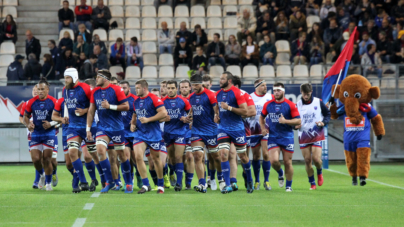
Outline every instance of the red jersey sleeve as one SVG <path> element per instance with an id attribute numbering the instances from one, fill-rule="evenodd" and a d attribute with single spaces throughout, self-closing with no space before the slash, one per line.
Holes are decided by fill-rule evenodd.
<path id="1" fill-rule="evenodd" d="M 23 116 L 25 112 L 26 106 L 28 101 L 26 102 L 24 102 L 21 109 L 20 113 L 20 117 L 24 117 Z"/>
<path id="2" fill-rule="evenodd" d="M 164 106 L 164 104 L 162 100 L 163 99 L 161 99 L 155 95 L 153 94 L 150 96 L 153 102 L 153 104 L 155 107 L 157 109 L 162 106 Z"/>
<path id="3" fill-rule="evenodd" d="M 262 110 L 261 115 L 261 116 L 265 118 L 268 114 L 267 108 L 268 104 L 272 101 L 269 101 L 265 103 Z"/>
<path id="4" fill-rule="evenodd" d="M 191 109 L 191 106 L 188 100 L 182 97 L 181 98 L 184 102 L 185 106 L 185 110 L 188 111 Z"/>
<path id="5" fill-rule="evenodd" d="M 29 116 L 32 112 L 31 105 L 32 107 L 33 102 L 35 102 L 35 100 L 36 100 L 38 96 L 37 96 L 33 98 L 28 101 L 25 109 L 25 112 L 28 113 Z"/>
<path id="6" fill-rule="evenodd" d="M 244 93 L 244 97 L 246 101 L 248 107 L 249 106 L 254 106 L 255 104 L 252 98 L 248 93 Z"/>
<path id="7" fill-rule="evenodd" d="M 91 96 L 90 103 L 91 103 L 95 104 L 95 100 L 94 95 L 97 90 L 99 90 L 99 87 L 98 87 L 94 89 L 93 90 L 91 94 Z"/>
<path id="8" fill-rule="evenodd" d="M 233 90 L 236 100 L 237 100 L 237 104 L 240 105 L 247 102 L 245 101 L 247 100 L 245 100 L 243 92 L 242 93 L 239 89 L 235 89 L 235 86 Z"/>
<path id="9" fill-rule="evenodd" d="M 205 89 L 205 92 L 207 95 L 211 104 L 214 105 L 212 104 L 217 104 L 217 100 L 216 95 L 215 93 L 210 91 L 211 90 Z"/>
<path id="10" fill-rule="evenodd" d="M 115 91 L 118 102 L 121 104 L 126 101 L 126 96 L 122 88 L 118 86 L 113 86 L 114 91 Z"/>
<path id="11" fill-rule="evenodd" d="M 91 99 L 91 95 L 92 93 L 91 88 L 88 84 L 84 83 L 80 83 L 80 85 L 85 93 L 87 98 L 88 98 L 89 101 Z"/>
<path id="12" fill-rule="evenodd" d="M 50 100 L 51 99 L 53 101 L 54 105 L 55 106 L 57 102 L 57 99 L 52 96 L 48 96 Z"/>
<path id="13" fill-rule="evenodd" d="M 61 106 L 64 100 L 63 96 L 62 98 L 61 98 L 58 100 L 57 100 L 54 110 L 58 112 L 62 111 L 61 110 Z"/>
<path id="14" fill-rule="evenodd" d="M 288 105 L 289 103 L 292 118 L 300 118 L 300 115 L 296 106 L 297 105 L 292 102 L 288 100 Z"/>

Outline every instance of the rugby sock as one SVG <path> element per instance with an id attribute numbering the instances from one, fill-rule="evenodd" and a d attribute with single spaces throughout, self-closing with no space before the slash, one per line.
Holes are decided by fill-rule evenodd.
<path id="1" fill-rule="evenodd" d="M 230 166 L 228 161 L 224 162 L 221 162 L 221 166 L 223 175 L 226 185 L 226 186 L 230 186 Z"/>
<path id="2" fill-rule="evenodd" d="M 204 177 L 206 180 L 206 171 L 204 171 Z"/>
<path id="3" fill-rule="evenodd" d="M 184 168 L 184 164 L 182 163 L 176 163 L 175 166 L 175 170 L 177 177 L 177 184 L 182 185 L 182 181 Z"/>
<path id="4" fill-rule="evenodd" d="M 206 182 L 205 178 L 201 178 L 200 180 L 199 178 L 199 184 L 204 186 L 205 188 Z"/>
<path id="5" fill-rule="evenodd" d="M 92 180 L 96 180 L 95 169 L 95 164 L 93 160 L 91 162 L 87 163 L 85 163 L 86 168 Z"/>
<path id="6" fill-rule="evenodd" d="M 317 170 L 317 175 L 321 175 L 322 173 L 322 168 L 318 169 Z"/>
<path id="7" fill-rule="evenodd" d="M 174 165 L 168 164 L 169 170 L 170 168 L 169 172 L 170 176 L 174 174 L 176 169 L 176 165 Z"/>
<path id="8" fill-rule="evenodd" d="M 100 176 L 101 182 L 106 182 L 106 180 L 104 172 L 103 173 L 101 165 L 100 163 L 95 165 L 98 171 Z"/>
<path id="9" fill-rule="evenodd" d="M 253 160 L 252 163 L 254 173 L 255 181 L 256 182 L 260 182 L 260 170 L 261 166 L 260 164 L 260 160 Z M 263 163 L 263 170 L 264 168 L 264 164 L 265 160 Z M 265 175 L 265 171 L 264 169 L 264 173 Z"/>
<path id="10" fill-rule="evenodd" d="M 155 185 L 157 186 L 158 185 L 157 182 L 157 175 L 155 170 L 150 170 L 149 168 L 149 172 Z"/>
<path id="11" fill-rule="evenodd" d="M 158 179 L 157 184 L 158 182 L 157 186 L 160 187 L 164 187 L 164 178 L 160 178 L 162 179 Z"/>
<path id="12" fill-rule="evenodd" d="M 120 186 L 120 180 L 118 179 L 114 179 L 114 182 L 116 186 Z"/>
<path id="13" fill-rule="evenodd" d="M 215 180 L 216 169 L 212 169 L 214 170 L 209 170 L 210 174 L 210 178 L 211 180 Z"/>
<path id="14" fill-rule="evenodd" d="M 138 176 L 140 176 L 139 171 L 138 173 L 137 165 L 134 165 L 136 171 L 135 175 Z"/>
<path id="15" fill-rule="evenodd" d="M 79 178 L 77 173 L 75 172 L 73 172 L 73 178 L 72 187 L 74 188 L 78 188 L 79 186 L 78 187 L 79 183 Z"/>
<path id="16" fill-rule="evenodd" d="M 45 174 L 44 173 L 44 169 L 41 169 L 41 170 L 37 172 L 41 175 Z"/>
<path id="17" fill-rule="evenodd" d="M 193 173 L 186 173 L 186 185 L 191 185 L 192 180 L 194 175 Z"/>
<path id="18" fill-rule="evenodd" d="M 269 182 L 269 178 L 271 165 L 270 161 L 263 161 L 262 165 L 264 174 L 264 182 Z M 259 182 L 258 180 L 257 182 Z"/>
<path id="19" fill-rule="evenodd" d="M 310 185 L 311 184 L 312 185 L 316 185 L 314 175 L 308 177 Z"/>
<path id="20" fill-rule="evenodd" d="M 121 167 L 123 174 L 124 179 L 126 184 L 128 185 L 132 185 L 133 184 L 131 174 L 131 165 L 129 161 L 129 160 L 124 161 L 126 162 L 121 163 Z"/>
<path id="21" fill-rule="evenodd" d="M 35 171 L 35 178 L 34 182 L 38 183 L 40 179 L 41 174 L 36 170 Z"/>
<path id="22" fill-rule="evenodd" d="M 250 160 L 247 164 L 243 164 L 243 168 L 244 168 L 246 174 L 247 182 L 252 182 L 251 168 L 251 164 Z"/>
<path id="23" fill-rule="evenodd" d="M 209 171 L 209 160 L 207 160 L 206 163 L 207 168 Z M 211 173 L 212 172 L 208 171 L 208 176 L 211 177 Z M 206 179 L 206 176 L 205 177 Z"/>
<path id="24" fill-rule="evenodd" d="M 121 176 L 119 172 L 118 173 L 118 180 L 117 178 L 118 182 L 121 182 Z M 122 172 L 122 169 L 121 170 Z"/>
<path id="25" fill-rule="evenodd" d="M 292 184 L 292 180 L 290 181 L 286 180 L 286 188 L 290 187 L 291 189 Z"/>
<path id="26" fill-rule="evenodd" d="M 283 177 L 283 173 L 284 174 L 282 167 L 281 169 L 277 171 L 278 175 L 278 177 Z"/>
<path id="27" fill-rule="evenodd" d="M 50 175 L 45 175 L 46 178 L 45 179 L 46 184 L 51 184 L 52 178 L 52 174 Z"/>
<path id="28" fill-rule="evenodd" d="M 53 170 L 52 176 L 53 174 L 54 176 L 57 172 L 57 168 L 56 166 Z"/>
<path id="29" fill-rule="evenodd" d="M 223 179 L 223 172 L 219 171 L 217 173 L 217 177 L 219 181 L 222 181 Z"/>
<path id="30" fill-rule="evenodd" d="M 235 183 L 237 183 L 237 179 L 235 178 L 230 178 L 230 184 Z"/>
<path id="31" fill-rule="evenodd" d="M 148 178 L 144 178 L 143 180 L 142 178 L 142 182 L 144 186 L 150 186 Z"/>
<path id="32" fill-rule="evenodd" d="M 68 170 L 74 177 L 74 168 L 70 168 L 72 169 L 68 169 Z"/>
<path id="33" fill-rule="evenodd" d="M 168 167 L 167 163 L 166 163 L 163 169 L 163 175 L 167 175 L 168 173 Z"/>
<path id="34" fill-rule="evenodd" d="M 105 161 L 100 161 L 100 164 L 102 168 L 102 170 L 108 183 L 112 184 L 114 182 L 113 179 L 111 171 L 110 161 L 109 163 L 108 157 L 107 159 L 103 160 Z"/>
<path id="35" fill-rule="evenodd" d="M 82 161 L 79 159 L 75 160 L 77 161 L 72 162 L 73 165 L 76 172 L 80 179 L 80 182 L 83 183 L 87 183 L 85 175 L 83 169 Z"/>

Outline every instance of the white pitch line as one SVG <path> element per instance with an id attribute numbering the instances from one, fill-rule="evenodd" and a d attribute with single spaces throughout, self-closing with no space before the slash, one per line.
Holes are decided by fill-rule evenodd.
<path id="1" fill-rule="evenodd" d="M 99 197 L 101 193 L 99 192 L 95 192 L 90 196 L 93 197 Z"/>
<path id="2" fill-rule="evenodd" d="M 83 209 L 84 210 L 91 210 L 93 208 L 94 204 L 95 203 L 86 203 Z"/>
<path id="3" fill-rule="evenodd" d="M 73 225 L 71 226 L 74 227 L 80 227 L 84 226 L 85 222 L 86 222 L 86 218 L 77 218 Z"/>
<path id="4" fill-rule="evenodd" d="M 386 186 L 395 188 L 399 189 L 404 190 L 404 187 L 401 187 L 393 185 L 388 184 L 378 181 L 370 179 L 365 179 L 368 181 L 369 181 L 379 184 Z M 349 174 L 345 173 L 330 169 L 327 169 L 328 171 L 344 175 L 349 176 L 350 176 Z"/>

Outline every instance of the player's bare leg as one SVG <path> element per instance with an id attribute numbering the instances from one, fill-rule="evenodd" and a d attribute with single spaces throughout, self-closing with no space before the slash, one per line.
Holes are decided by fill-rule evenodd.
<path id="1" fill-rule="evenodd" d="M 32 149 L 30 152 L 31 158 L 35 168 L 40 174 L 41 175 L 40 180 L 39 179 L 38 185 L 40 189 L 44 187 L 45 185 L 45 178 L 44 174 L 43 169 L 44 168 L 42 162 L 42 153 L 40 150 L 36 149 Z"/>
<path id="2" fill-rule="evenodd" d="M 208 171 L 211 171 L 211 189 L 213 190 L 217 190 L 217 185 L 215 179 L 215 174 L 217 170 L 217 175 L 219 183 L 219 188 L 225 187 L 225 184 L 223 179 L 223 175 L 221 169 L 221 159 L 217 146 L 215 147 L 208 146 L 208 151 L 209 151 L 208 155 L 209 161 Z"/>
<path id="3" fill-rule="evenodd" d="M 321 186 L 322 186 L 324 181 L 322 173 L 322 148 L 320 147 L 315 146 L 311 146 L 312 156 L 313 161 L 315 166 L 316 166 L 318 181 L 318 185 Z"/>
<path id="4" fill-rule="evenodd" d="M 114 190 L 117 186 L 119 191 L 120 186 L 119 183 L 119 179 L 118 175 L 119 171 L 117 164 L 117 154 L 115 150 L 113 149 L 108 149 L 107 152 L 108 152 L 108 156 L 111 168 L 111 172 L 113 180 L 115 187 L 113 187 Z"/>
<path id="5" fill-rule="evenodd" d="M 291 191 L 291 187 L 288 187 L 288 181 L 290 182 L 290 186 L 293 178 L 293 176 L 294 170 L 292 164 L 292 160 L 293 154 L 294 153 L 285 151 L 282 148 L 282 153 L 284 162 L 285 172 L 287 184 L 286 185 L 286 191 Z"/>
<path id="6" fill-rule="evenodd" d="M 281 164 L 279 160 L 280 156 L 280 148 L 278 147 L 274 148 L 269 150 L 269 158 L 273 169 L 278 172 L 278 183 L 281 188 L 284 186 L 284 176 L 283 171 L 281 167 Z"/>
<path id="7" fill-rule="evenodd" d="M 153 161 L 155 170 L 156 170 L 157 178 L 158 178 L 157 181 L 158 188 L 157 192 L 160 193 L 164 193 L 164 181 L 163 176 L 164 178 L 163 171 L 162 159 L 165 161 L 167 157 L 167 155 L 159 150 L 156 150 L 150 149 L 150 155 Z"/>
<path id="8" fill-rule="evenodd" d="M 264 175 L 264 186 L 266 190 L 270 190 L 272 189 L 270 183 L 269 184 L 269 179 L 271 164 L 270 153 L 268 150 L 267 142 L 266 140 L 262 140 L 261 143 L 262 156 L 263 160 L 262 164 Z"/>
<path id="9" fill-rule="evenodd" d="M 146 192 L 151 191 L 151 187 L 148 180 L 147 174 L 147 170 L 146 165 L 144 161 L 145 149 L 146 151 L 147 147 L 146 143 L 142 142 L 144 143 L 139 143 L 134 145 L 133 147 L 134 157 L 140 177 L 142 178 L 142 187 L 140 191 L 138 191 L 138 194 L 142 194 Z M 149 163 L 149 169 L 150 167 L 150 161 Z"/>
<path id="10" fill-rule="evenodd" d="M 238 170 L 237 161 L 237 153 L 236 148 L 232 142 L 230 146 L 229 156 L 230 172 L 230 182 L 234 192 L 238 190 L 237 179 L 237 168 Z M 243 172 L 243 176 L 244 178 L 244 174 Z M 247 183 L 245 180 L 245 184 Z"/>
<path id="11" fill-rule="evenodd" d="M 205 173 L 205 166 L 203 162 L 204 150 L 204 143 L 200 141 L 197 141 L 192 143 L 193 153 L 195 165 L 195 169 L 197 176 L 199 180 L 199 184 L 193 188 L 196 192 L 206 193 L 206 189 L 205 184 L 206 186 Z"/>

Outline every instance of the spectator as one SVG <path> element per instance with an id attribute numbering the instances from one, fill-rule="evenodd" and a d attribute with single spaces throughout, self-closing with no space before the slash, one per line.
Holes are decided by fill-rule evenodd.
<path id="1" fill-rule="evenodd" d="M 263 36 L 268 34 L 271 38 L 271 42 L 275 42 L 275 29 L 276 29 L 275 25 L 274 20 L 270 18 L 270 13 L 267 11 L 265 11 L 261 17 L 257 20 L 257 27 L 255 33 L 256 31 L 257 41 L 255 42 L 259 43 L 262 39 L 263 41 Z"/>
<path id="2" fill-rule="evenodd" d="M 5 20 L 3 22 L 0 33 L 0 44 L 5 40 L 12 40 L 12 41 L 15 45 L 17 41 L 17 26 L 12 16 L 11 14 L 7 15 Z"/>
<path id="3" fill-rule="evenodd" d="M 104 42 L 100 40 L 100 38 L 98 34 L 95 34 L 93 37 L 93 41 L 91 45 L 90 46 L 90 55 L 93 54 L 92 52 L 94 48 L 94 46 L 100 46 L 101 51 L 103 54 L 107 54 L 108 52 L 108 51 Z"/>
<path id="4" fill-rule="evenodd" d="M 95 64 L 96 64 L 98 59 L 96 55 L 92 54 L 89 59 L 86 60 L 81 68 L 80 67 L 79 76 L 80 80 L 90 79 L 94 79 L 95 78 L 97 74 L 95 70 Z"/>
<path id="5" fill-rule="evenodd" d="M 324 3 L 321 8 L 320 13 L 319 15 L 321 20 L 323 20 L 327 18 L 328 14 L 328 12 L 336 12 L 336 9 L 334 5 L 333 5 L 331 0 L 325 0 Z"/>
<path id="6" fill-rule="evenodd" d="M 304 32 L 300 32 L 299 34 L 299 38 L 292 42 L 291 47 L 292 60 L 294 64 L 295 65 L 302 64 L 306 64 L 308 57 L 309 59 L 310 49 L 308 42 L 307 44 L 306 37 L 306 33 Z"/>
<path id="7" fill-rule="evenodd" d="M 380 9 L 378 10 L 378 14 L 375 18 L 375 25 L 379 28 L 383 27 L 382 26 L 382 24 L 383 20 L 387 20 L 389 23 L 393 23 L 394 22 L 393 18 L 392 18 L 386 13 L 384 9 Z"/>
<path id="8" fill-rule="evenodd" d="M 82 35 L 78 35 L 77 38 L 77 42 L 74 43 L 73 50 L 73 56 L 77 58 L 81 53 L 84 53 L 86 57 L 88 57 L 90 53 L 90 47 L 88 43 L 84 42 L 84 40 Z"/>
<path id="9" fill-rule="evenodd" d="M 90 31 L 92 31 L 92 26 L 91 21 L 92 11 L 93 11 L 91 6 L 86 5 L 87 0 L 80 0 L 81 4 L 76 6 L 75 8 L 76 20 L 76 27 L 79 27 L 80 24 L 85 24 L 85 27 Z"/>
<path id="10" fill-rule="evenodd" d="M 30 30 L 27 30 L 26 33 L 26 51 L 27 59 L 30 53 L 34 53 L 36 57 L 38 60 L 41 53 L 41 45 L 39 40 L 35 38 Z"/>
<path id="11" fill-rule="evenodd" d="M 94 55 L 96 55 L 98 60 L 95 72 L 96 71 L 104 69 L 109 69 L 108 61 L 107 56 L 103 53 L 101 51 L 100 46 L 96 45 L 93 50 Z"/>
<path id="12" fill-rule="evenodd" d="M 172 49 L 175 44 L 174 31 L 169 29 L 168 30 L 167 22 L 163 21 L 161 24 L 162 29 L 158 32 L 158 41 L 160 50 L 160 54 L 163 53 L 167 52 L 170 54 L 172 54 Z"/>
<path id="13" fill-rule="evenodd" d="M 205 72 L 207 71 L 207 67 L 208 65 L 207 60 L 203 53 L 203 50 L 201 46 L 197 46 L 196 49 L 197 54 L 193 59 L 192 64 L 192 68 L 190 69 L 195 70 L 201 72 L 205 71 Z"/>
<path id="14" fill-rule="evenodd" d="M 48 40 L 48 48 L 49 48 L 53 63 L 54 63 L 55 66 L 57 62 L 57 58 L 59 57 L 59 50 L 56 46 L 56 44 L 55 40 Z"/>
<path id="15" fill-rule="evenodd" d="M 366 18 L 365 14 L 367 13 L 369 17 L 372 17 L 376 16 L 376 9 L 373 3 L 372 3 L 368 0 L 362 0 L 358 5 L 354 13 L 354 16 L 357 18 L 364 24 L 367 18 Z M 359 24 L 361 24 L 360 22 Z"/>
<path id="16" fill-rule="evenodd" d="M 275 61 L 277 55 L 277 51 L 275 46 L 274 44 L 270 42 L 270 37 L 267 35 L 265 35 L 264 38 L 264 42 L 265 42 L 260 48 L 260 57 L 263 63 L 263 65 L 267 65 L 268 64 L 273 65 Z"/>
<path id="17" fill-rule="evenodd" d="M 403 30 L 403 26 L 402 23 L 397 23 L 394 28 L 393 32 L 392 33 L 394 41 L 398 39 L 398 35 L 399 31 Z"/>
<path id="18" fill-rule="evenodd" d="M 337 20 L 340 28 L 343 30 L 347 29 L 349 25 L 351 19 L 349 14 L 347 13 L 349 12 L 344 11 L 344 9 L 340 7 L 337 7 Z"/>
<path id="19" fill-rule="evenodd" d="M 269 10 L 272 18 L 275 18 L 280 11 L 286 12 L 285 11 L 287 8 L 288 1 L 280 0 L 271 0 L 270 6 Z"/>
<path id="20" fill-rule="evenodd" d="M 300 32 L 306 32 L 307 30 L 307 25 L 306 18 L 302 13 L 301 11 L 297 11 L 296 13 L 290 16 L 290 26 L 289 24 L 291 36 L 291 40 L 295 40 Z"/>
<path id="21" fill-rule="evenodd" d="M 201 46 L 203 50 L 205 48 L 206 48 L 208 42 L 206 33 L 205 32 L 201 27 L 199 24 L 196 24 L 194 28 L 194 32 L 193 32 L 191 37 L 192 45 L 195 49 L 196 46 Z"/>
<path id="22" fill-rule="evenodd" d="M 225 71 L 226 67 L 226 66 L 224 58 L 225 50 L 224 45 L 221 41 L 220 43 L 220 35 L 217 33 L 215 33 L 213 38 L 213 42 L 212 42 L 208 45 L 206 55 L 208 58 L 211 66 L 216 65 L 217 62 L 219 62 L 222 66 Z"/>
<path id="23" fill-rule="evenodd" d="M 58 71 L 61 78 L 62 77 L 63 79 L 64 71 L 68 68 L 75 68 L 77 60 L 76 59 L 72 54 L 72 49 L 68 48 L 66 48 L 63 54 L 61 54 L 59 59 L 58 59 L 56 67 L 56 71 Z"/>
<path id="24" fill-rule="evenodd" d="M 180 25 L 180 29 L 176 34 L 176 42 L 178 46 L 179 44 L 180 37 L 181 38 L 185 38 L 186 42 L 187 45 L 191 44 L 190 43 L 192 33 L 191 32 L 187 30 L 186 25 L 186 23 L 185 22 L 181 22 Z"/>
<path id="25" fill-rule="evenodd" d="M 163 5 L 167 5 L 171 7 L 173 6 L 172 3 L 172 1 L 170 0 L 154 0 L 154 5 L 157 10 L 158 10 L 159 6 Z"/>
<path id="26" fill-rule="evenodd" d="M 255 39 L 255 35 L 254 33 L 256 29 L 257 24 L 256 19 L 253 15 L 250 14 L 250 10 L 248 9 L 244 9 L 243 12 L 243 16 L 238 19 L 238 26 L 237 39 L 241 46 L 243 39 L 244 39 L 248 36 L 246 35 L 251 35 L 254 41 Z"/>
<path id="27" fill-rule="evenodd" d="M 24 75 L 25 79 L 30 80 L 38 80 L 41 78 L 42 66 L 41 66 L 36 58 L 36 56 L 34 53 L 30 53 L 28 57 L 28 61 L 25 66 L 24 69 Z"/>
<path id="28" fill-rule="evenodd" d="M 74 30 L 74 16 L 73 9 L 72 11 L 69 7 L 69 1 L 65 1 L 67 0 L 63 1 L 63 8 L 62 8 L 58 11 L 59 25 L 59 32 L 64 28 L 69 28 L 73 30 Z"/>
<path id="29" fill-rule="evenodd" d="M 187 64 L 191 69 L 192 65 L 192 51 L 190 47 L 188 46 L 186 41 L 185 38 L 181 38 L 180 41 L 180 45 L 178 45 L 175 47 L 174 54 L 174 65 L 175 69 L 177 68 L 179 64 Z"/>
<path id="30" fill-rule="evenodd" d="M 393 47 L 394 59 L 394 63 L 400 63 L 404 62 L 404 30 L 400 30 L 398 34 L 398 39 L 394 42 Z"/>
<path id="31" fill-rule="evenodd" d="M 104 1 L 102 0 L 98 0 L 98 2 L 97 7 L 94 8 L 92 12 L 92 17 L 94 28 L 95 29 L 100 28 L 100 27 L 107 31 L 108 33 L 109 27 L 109 21 L 111 18 L 111 13 L 109 7 L 104 5 Z"/>
<path id="32" fill-rule="evenodd" d="M 374 44 L 370 44 L 366 46 L 367 50 L 363 55 L 361 59 L 361 64 L 363 65 L 367 65 L 369 66 L 364 66 L 365 77 L 370 74 L 377 74 L 380 79 L 382 76 L 382 62 L 380 58 L 378 53 L 376 53 L 376 47 Z"/>
<path id="33" fill-rule="evenodd" d="M 142 47 L 140 43 L 138 43 L 137 37 L 132 37 L 130 41 L 129 45 L 127 45 L 127 66 L 133 65 L 138 66 L 141 68 L 139 69 L 143 69 L 143 68 Z"/>
<path id="34" fill-rule="evenodd" d="M 344 33 L 346 30 L 349 34 L 350 35 L 352 34 L 356 26 L 356 23 L 354 22 L 350 22 L 347 29 L 344 30 Z M 355 33 L 354 42 L 355 44 L 359 43 L 359 37 L 360 35 L 358 31 Z"/>
<path id="35" fill-rule="evenodd" d="M 342 38 L 338 39 L 335 43 L 330 49 L 330 51 L 326 56 L 326 63 L 328 63 L 335 62 L 340 54 L 344 48 L 350 36 L 349 32 L 345 32 L 342 34 Z"/>
<path id="36" fill-rule="evenodd" d="M 80 24 L 78 27 L 78 31 L 75 34 L 74 41 L 77 42 L 77 37 L 78 35 L 82 35 L 84 41 L 88 43 L 89 44 L 91 44 L 91 34 L 87 31 L 85 26 L 84 24 Z"/>
<path id="37" fill-rule="evenodd" d="M 289 1 L 288 15 L 294 14 L 299 11 L 303 10 L 305 6 L 305 4 L 304 6 L 305 0 L 292 0 L 294 1 Z"/>
<path id="38" fill-rule="evenodd" d="M 385 63 L 391 63 L 391 57 L 392 53 L 391 49 L 392 43 L 388 40 L 386 38 L 386 34 L 384 31 L 380 31 L 382 32 L 379 32 L 379 40 L 377 43 L 377 52 L 378 52 L 380 57 L 384 64 Z"/>
<path id="39" fill-rule="evenodd" d="M 27 79 L 24 76 L 24 71 L 22 66 L 22 62 L 24 59 L 24 57 L 20 55 L 16 55 L 15 60 L 15 61 L 11 63 L 8 67 L 7 72 L 7 81 L 12 81 L 23 80 Z"/>
<path id="40" fill-rule="evenodd" d="M 364 32 L 367 32 L 369 34 L 370 38 L 374 39 L 372 40 L 377 40 L 378 36 L 378 30 L 376 26 L 375 28 L 375 24 L 374 20 L 369 20 L 367 23 L 366 27 L 361 30 L 361 34 L 362 36 Z"/>
<path id="41" fill-rule="evenodd" d="M 228 43 L 225 47 L 225 59 L 227 64 L 230 65 L 239 65 L 240 61 L 241 48 L 240 44 L 236 41 L 236 39 L 234 35 L 230 35 L 229 38 Z"/>
<path id="42" fill-rule="evenodd" d="M 342 8 L 343 8 L 345 12 L 346 12 L 350 15 L 354 15 L 354 14 L 356 7 L 353 3 L 352 0 L 343 0 L 343 2 L 338 6 Z"/>
<path id="43" fill-rule="evenodd" d="M 276 40 L 287 40 L 289 37 L 289 33 L 290 33 L 288 25 L 289 23 L 284 11 L 280 11 L 277 16 L 276 23 Z"/>
<path id="44" fill-rule="evenodd" d="M 55 80 L 55 67 L 54 63 L 50 54 L 44 54 L 43 59 L 44 63 L 42 69 L 42 77 L 44 77 L 48 80 Z"/>
<path id="45" fill-rule="evenodd" d="M 319 5 L 314 1 L 316 0 L 308 0 L 306 4 L 306 14 L 309 15 L 313 15 L 318 16 L 319 14 L 320 9 Z"/>
<path id="46" fill-rule="evenodd" d="M 252 4 L 257 6 L 256 9 L 255 14 L 256 18 L 261 17 L 262 17 L 265 11 L 266 11 L 270 12 L 268 10 L 270 7 L 271 1 L 269 0 L 254 0 Z"/>
<path id="47" fill-rule="evenodd" d="M 391 12 L 391 16 L 395 18 L 395 20 L 397 23 L 401 23 L 404 22 L 404 0 L 399 0 L 396 6 L 394 6 Z"/>
<path id="48" fill-rule="evenodd" d="M 250 63 L 254 64 L 258 69 L 259 63 L 259 48 L 257 44 L 255 44 L 251 35 L 247 35 L 246 42 L 246 44 L 242 47 L 241 60 L 242 67 L 243 67 Z"/>
<path id="49" fill-rule="evenodd" d="M 323 38 L 326 54 L 328 51 L 337 40 L 340 39 L 341 35 L 341 31 L 338 27 L 337 23 L 335 19 L 331 19 L 330 22 L 330 27 L 326 29 L 323 35 Z"/>
<path id="50" fill-rule="evenodd" d="M 368 33 L 367 32 L 363 32 L 362 35 L 362 40 L 359 44 L 359 55 L 361 56 L 366 53 L 368 49 L 367 46 L 370 44 L 372 44 L 376 46 L 376 44 L 374 40 L 370 38 Z"/>
<path id="51" fill-rule="evenodd" d="M 311 30 L 308 34 L 306 40 L 308 41 L 306 42 L 311 42 L 313 37 L 318 36 L 323 37 L 323 32 L 321 28 L 320 29 L 320 24 L 318 22 L 314 22 Z"/>
<path id="52" fill-rule="evenodd" d="M 79 72 L 84 63 L 87 59 L 86 55 L 82 52 L 77 59 L 76 64 L 76 68 Z"/>
<path id="53" fill-rule="evenodd" d="M 126 68 L 125 65 L 125 49 L 126 51 L 125 45 L 122 39 L 123 38 L 117 38 L 116 43 L 111 46 L 110 62 L 112 66 L 114 66 L 118 64 L 121 64 L 124 69 Z"/>
<path id="54" fill-rule="evenodd" d="M 386 17 L 385 20 L 384 18 L 382 22 L 382 26 L 379 30 L 379 34 L 381 31 L 385 32 L 387 40 L 389 41 L 393 41 L 394 40 L 393 37 L 393 30 L 388 19 Z"/>
<path id="55" fill-rule="evenodd" d="M 329 12 L 326 20 L 322 20 L 320 24 L 321 29 L 324 31 L 328 28 L 330 27 L 330 21 L 333 20 L 337 20 L 337 15 L 336 13 L 331 11 L 332 12 Z"/>
<path id="56" fill-rule="evenodd" d="M 310 45 L 310 66 L 314 64 L 318 64 L 322 62 L 323 62 L 324 50 L 324 44 L 322 41 L 320 36 L 317 35 L 313 37 L 311 42 Z"/>
<path id="57" fill-rule="evenodd" d="M 73 49 L 73 41 L 70 36 L 70 33 L 67 31 L 65 31 L 63 37 L 59 42 L 59 49 L 61 52 L 62 53 L 64 52 L 66 48 Z"/>

